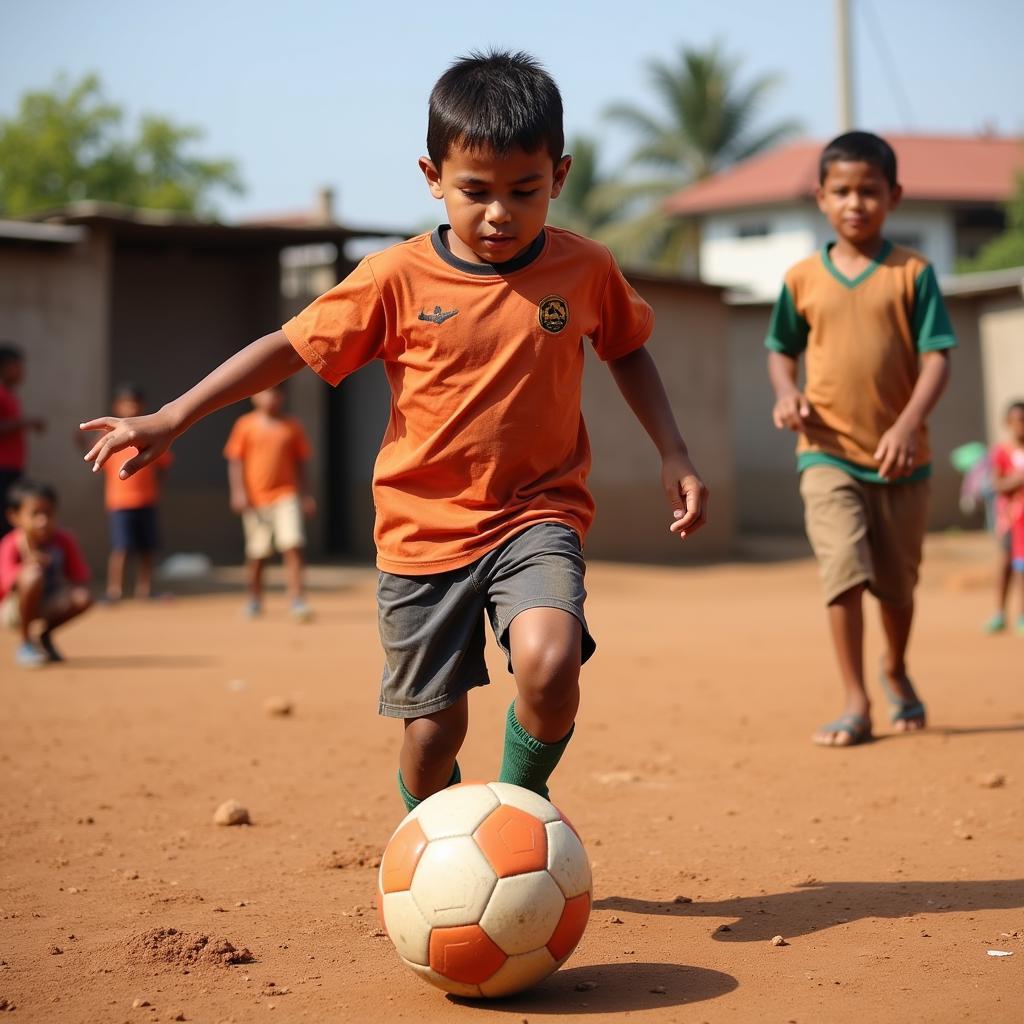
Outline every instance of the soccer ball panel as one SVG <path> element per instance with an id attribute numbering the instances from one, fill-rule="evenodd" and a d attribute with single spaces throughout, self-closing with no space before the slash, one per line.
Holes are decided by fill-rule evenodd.
<path id="1" fill-rule="evenodd" d="M 588 892 L 566 901 L 562 915 L 547 945 L 549 951 L 555 960 L 560 962 L 569 956 L 580 940 L 588 920 L 591 906 L 590 893 Z"/>
<path id="2" fill-rule="evenodd" d="M 475 924 L 480 919 L 497 880 L 494 872 L 470 835 L 430 841 L 419 862 L 411 886 L 411 892 L 419 909 L 431 927 L 446 927 Z"/>
<path id="3" fill-rule="evenodd" d="M 509 957 L 498 971 L 479 986 L 481 994 L 486 997 L 496 997 L 508 995 L 522 990 L 538 982 L 555 970 L 558 965 L 545 946 L 531 952 Z"/>
<path id="4" fill-rule="evenodd" d="M 576 834 L 565 821 L 557 821 L 546 824 L 548 854 L 546 867 L 567 899 L 591 890 L 592 882 L 590 865 L 584 847 Z"/>
<path id="5" fill-rule="evenodd" d="M 532 816 L 510 805 L 503 805 L 488 816 L 473 836 L 499 878 L 545 869 L 548 860 L 547 837 L 544 823 Z"/>
<path id="6" fill-rule="evenodd" d="M 382 905 L 382 915 L 387 933 L 401 956 L 405 959 L 426 966 L 429 962 L 429 949 L 430 927 L 416 903 L 410 891 L 384 894 Z"/>
<path id="7" fill-rule="evenodd" d="M 462 984 L 477 985 L 491 977 L 506 962 L 507 956 L 479 925 L 474 924 L 455 928 L 436 928 L 430 933 L 429 950 L 429 967 L 445 979 Z"/>
<path id="8" fill-rule="evenodd" d="M 481 996 L 480 986 L 462 983 L 451 980 L 439 974 L 428 966 L 424 966 L 408 960 L 402 960 L 406 965 L 417 974 L 438 988 L 459 996 L 472 998 Z"/>
<path id="9" fill-rule="evenodd" d="M 511 955 L 527 953 L 545 945 L 551 937 L 562 915 L 565 901 L 560 890 L 546 870 L 499 879 L 480 921 L 480 925 L 505 953 Z"/>
<path id="10" fill-rule="evenodd" d="M 502 804 L 510 805 L 519 809 L 546 823 L 559 819 L 560 815 L 556 807 L 538 794 L 524 788 L 506 783 L 494 782 L 488 784 L 488 788 L 498 797 Z"/>
<path id="11" fill-rule="evenodd" d="M 443 790 L 431 796 L 416 808 L 418 821 L 426 836 L 430 841 L 453 836 L 470 836 L 489 814 L 499 806 L 499 800 L 486 784 L 463 784 Z"/>
<path id="12" fill-rule="evenodd" d="M 417 864 L 427 845 L 428 841 L 418 821 L 414 819 L 401 824 L 387 845 L 380 864 L 379 877 L 380 888 L 385 893 L 409 890 Z"/>

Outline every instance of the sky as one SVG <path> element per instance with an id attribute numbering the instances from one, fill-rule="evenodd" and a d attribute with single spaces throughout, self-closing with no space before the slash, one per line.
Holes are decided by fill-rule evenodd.
<path id="1" fill-rule="evenodd" d="M 608 104 L 625 100 L 658 112 L 647 84 L 647 61 L 672 59 L 682 46 L 703 47 L 717 40 L 741 63 L 741 79 L 776 72 L 781 81 L 764 108 L 760 124 L 796 117 L 807 135 L 825 140 L 838 130 L 833 4 L 830 0 L 674 0 L 522 0 L 434 4 L 335 0 L 291 0 L 286 4 L 201 0 L 0 0 L 0 118 L 13 114 L 23 91 L 51 87 L 59 74 L 100 73 L 107 98 L 123 106 L 130 120 L 142 113 L 157 113 L 205 131 L 199 154 L 237 159 L 247 188 L 244 196 L 220 201 L 226 219 L 310 208 L 319 186 L 335 188 L 338 218 L 350 225 L 409 230 L 443 219 L 441 209 L 428 195 L 416 162 L 423 152 L 428 91 L 452 59 L 472 49 L 497 46 L 526 49 L 543 61 L 562 87 L 568 136 L 584 132 L 598 138 L 606 170 L 620 167 L 629 155 L 632 137 L 601 117 Z M 1012 0 L 851 0 L 857 125 L 879 131 L 1024 134 L 1023 2 Z"/>

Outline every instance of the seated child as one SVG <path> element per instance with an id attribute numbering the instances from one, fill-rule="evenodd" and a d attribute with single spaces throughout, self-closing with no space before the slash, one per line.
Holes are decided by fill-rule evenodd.
<path id="1" fill-rule="evenodd" d="M 88 588 L 89 571 L 73 534 L 56 526 L 57 494 L 51 486 L 23 479 L 10 489 L 7 496 L 7 519 L 13 529 L 0 541 L 0 622 L 21 632 L 21 641 L 14 657 L 18 665 L 29 670 L 64 660 L 53 641 L 53 632 L 88 609 L 92 602 Z"/>

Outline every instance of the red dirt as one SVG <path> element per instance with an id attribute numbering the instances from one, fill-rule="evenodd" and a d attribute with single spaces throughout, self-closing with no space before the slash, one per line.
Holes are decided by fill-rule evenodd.
<path id="1" fill-rule="evenodd" d="M 911 665 L 933 717 L 927 735 L 893 736 L 880 697 L 874 713 L 879 742 L 847 752 L 814 748 L 808 734 L 839 709 L 813 564 L 807 560 L 688 569 L 591 566 L 588 610 L 600 650 L 584 673 L 585 697 L 575 738 L 552 792 L 582 834 L 594 865 L 596 903 L 588 930 L 568 966 L 533 992 L 490 1004 L 455 1001 L 425 985 L 399 964 L 376 920 L 374 882 L 380 851 L 402 813 L 394 782 L 399 726 L 374 714 L 379 672 L 372 571 L 336 571 L 337 590 L 313 595 L 319 619 L 306 627 L 287 621 L 281 598 L 261 623 L 242 621 L 238 596 L 222 594 L 97 610 L 65 633 L 68 664 L 32 674 L 12 669 L 13 637 L 0 639 L 3 715 L 0 803 L 0 998 L 16 1021 L 251 1021 L 275 1007 L 275 1021 L 528 1020 L 596 1014 L 610 1020 L 787 1022 L 1020 1020 L 1024 988 L 1024 637 L 982 638 L 977 627 L 989 611 L 987 544 L 965 538 L 931 542 Z M 499 657 L 490 658 L 495 684 L 477 694 L 462 764 L 465 778 L 491 778 L 497 769 L 504 709 L 512 691 Z M 229 797 L 248 806 L 252 826 L 217 827 L 212 812 Z M 268 715 L 263 703 L 275 695 L 294 702 L 291 716 Z M 873 620 L 867 663 L 878 663 L 879 634 Z M 229 964 L 246 950 L 255 962 Z"/>

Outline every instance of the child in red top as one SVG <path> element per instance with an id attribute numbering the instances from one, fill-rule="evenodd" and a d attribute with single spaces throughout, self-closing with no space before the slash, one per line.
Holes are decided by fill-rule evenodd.
<path id="1" fill-rule="evenodd" d="M 997 580 L 997 611 L 985 625 L 985 631 L 993 634 L 1006 628 L 1006 606 L 1013 572 L 1020 574 L 1021 586 L 1021 605 L 1015 627 L 1017 633 L 1024 636 L 1024 400 L 1016 400 L 1009 406 L 1006 415 L 1006 424 L 1009 440 L 995 445 L 991 454 L 994 489 L 996 493 L 996 518 L 995 529 L 1000 549 L 1000 562 Z"/>
<path id="2" fill-rule="evenodd" d="M 119 477 L 121 467 L 134 452 L 130 448 L 117 454 L 104 465 L 105 481 L 105 503 L 108 514 L 111 548 L 108 560 L 106 596 L 109 601 L 118 601 L 123 595 L 125 566 L 129 552 L 137 556 L 135 597 L 148 598 L 151 594 L 154 556 L 159 547 L 158 506 L 163 479 L 174 458 L 168 452 L 126 480 Z M 140 388 L 125 384 L 117 389 L 112 407 L 113 415 L 120 417 L 138 416 L 144 413 L 144 399 Z"/>
<path id="3" fill-rule="evenodd" d="M 29 428 L 41 433 L 45 428 L 45 421 L 37 417 L 25 416 L 16 393 L 24 377 L 24 356 L 21 350 L 12 344 L 2 343 L 0 347 L 0 502 L 4 501 L 7 491 L 25 473 L 27 450 L 25 434 Z M 4 536 L 10 528 L 6 519 L 0 521 L 0 537 Z"/>
<path id="4" fill-rule="evenodd" d="M 76 540 L 71 533 L 56 526 L 57 494 L 49 485 L 22 480 L 10 489 L 7 496 L 7 518 L 13 529 L 0 541 L 0 617 L 5 625 L 20 630 L 21 643 L 16 652 L 16 663 L 24 668 L 36 668 L 64 660 L 53 643 L 52 632 L 83 612 L 92 604 L 87 586 L 89 571 Z M 41 627 L 33 638 L 38 623 Z"/>

